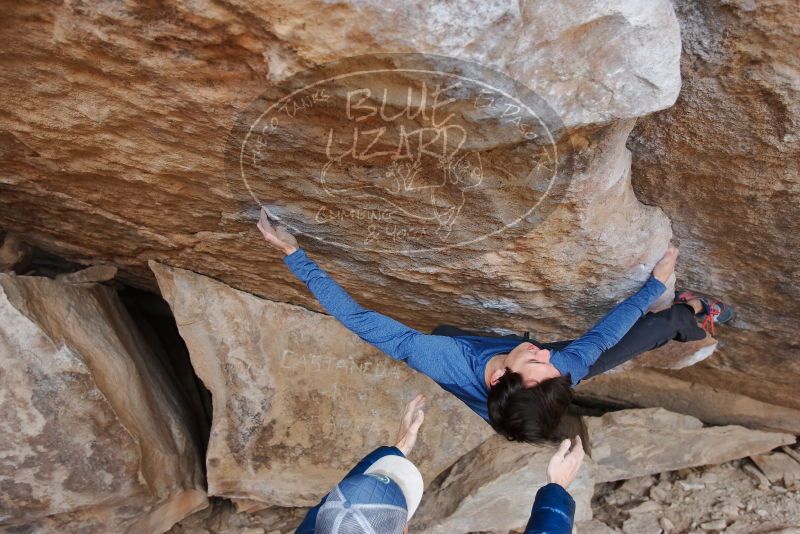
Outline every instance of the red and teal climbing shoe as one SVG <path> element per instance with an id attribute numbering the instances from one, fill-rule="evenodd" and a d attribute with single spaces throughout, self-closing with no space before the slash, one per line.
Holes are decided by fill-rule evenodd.
<path id="1" fill-rule="evenodd" d="M 695 314 L 698 317 L 703 319 L 701 326 L 706 332 L 714 336 L 714 323 L 723 324 L 729 323 L 734 318 L 735 312 L 734 307 L 721 301 L 706 295 L 686 290 L 679 290 L 675 292 L 674 303 L 688 303 L 690 300 L 697 299 L 702 303 L 703 310 Z"/>

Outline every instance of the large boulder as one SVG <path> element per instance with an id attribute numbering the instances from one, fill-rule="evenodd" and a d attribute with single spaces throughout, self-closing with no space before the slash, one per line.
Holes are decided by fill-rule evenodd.
<path id="1" fill-rule="evenodd" d="M 636 368 L 618 373 L 610 373 L 582 382 L 577 389 L 578 397 L 589 402 L 597 402 L 625 407 L 662 407 L 672 411 L 693 416 L 708 424 L 719 425 L 737 425 L 796 434 L 800 434 L 800 410 L 761 401 L 745 395 L 674 377 L 653 369 Z"/>
<path id="2" fill-rule="evenodd" d="M 272 29 L 284 50 L 271 49 L 271 56 L 283 56 L 268 71 L 272 79 L 281 79 L 310 63 L 318 64 L 350 56 L 389 50 L 394 51 L 435 53 L 468 60 L 495 68 L 523 81 L 545 98 L 570 128 L 634 118 L 671 105 L 680 90 L 680 79 L 676 74 L 680 50 L 677 21 L 670 3 L 662 1 L 625 0 L 611 3 L 600 3 L 590 0 L 567 2 L 556 0 L 487 3 L 476 0 L 465 0 L 456 5 L 409 2 L 387 4 L 374 0 L 340 3 L 333 13 L 322 0 L 313 0 L 302 5 L 272 0 L 254 3 L 241 3 L 241 7 L 251 17 L 272 22 Z M 312 27 L 306 22 L 317 11 L 326 14 Z"/>
<path id="3" fill-rule="evenodd" d="M 157 5 L 129 0 L 108 7 L 15 3 L 6 10 L 0 36 L 8 52 L 2 72 L 0 151 L 4 168 L 0 225 L 16 231 L 35 245 L 78 262 L 120 266 L 120 278 L 141 287 L 156 288 L 146 262 L 152 259 L 205 274 L 257 295 L 314 308 L 313 300 L 281 265 L 278 256 L 265 252 L 251 214 L 259 207 L 238 181 L 225 182 L 223 152 L 238 115 L 255 99 L 303 68 L 360 54 L 384 52 L 418 52 L 455 57 L 496 70 L 489 81 L 534 91 L 563 125 L 553 143 L 561 155 L 549 165 L 560 193 L 545 221 L 534 215 L 509 226 L 508 207 L 532 203 L 539 193 L 520 172 L 505 177 L 500 167 L 530 158 L 535 150 L 507 129 L 496 135 L 506 107 L 483 113 L 468 110 L 469 98 L 456 99 L 455 106 L 493 187 L 474 196 L 454 226 L 465 233 L 506 228 L 488 241 L 409 256 L 397 250 L 350 250 L 368 231 L 359 219 L 334 226 L 313 224 L 320 209 L 345 216 L 363 209 L 364 198 L 320 195 L 315 180 L 330 118 L 322 113 L 280 136 L 266 159 L 275 168 L 262 199 L 307 234 L 302 243 L 367 304 L 424 329 L 438 322 L 457 322 L 460 326 L 534 331 L 549 337 L 576 335 L 642 283 L 672 236 L 668 220 L 658 209 L 638 203 L 630 184 L 630 154 L 623 145 L 637 117 L 670 106 L 679 92 L 679 29 L 669 0 L 480 2 L 413 2 L 389 6 L 384 2 L 237 2 L 221 5 L 168 2 Z M 392 167 L 386 157 L 367 166 L 353 165 L 351 177 L 367 179 Z M 393 228 L 417 227 L 412 215 L 395 219 Z M 452 61 L 433 58 L 429 67 L 450 70 Z"/>
<path id="4" fill-rule="evenodd" d="M 209 494 L 237 499 L 243 509 L 253 510 L 267 506 L 307 506 L 315 504 L 355 463 L 377 446 L 393 444 L 405 404 L 419 392 L 428 396 L 430 406 L 412 458 L 428 483 L 440 472 L 493 434 L 491 427 L 456 398 L 425 377 L 366 344 L 331 317 L 294 306 L 261 299 L 204 276 L 152 262 L 164 297 L 169 301 L 197 373 L 213 397 L 213 418 L 206 462 Z"/>
<path id="5" fill-rule="evenodd" d="M 537 490 L 547 483 L 546 468 L 555 450 L 553 445 L 536 445 L 512 442 L 496 434 L 479 447 L 464 456 L 432 483 L 410 525 L 414 531 L 430 533 L 463 533 L 477 531 L 505 532 L 515 529 L 523 529 L 528 521 Z M 594 463 L 591 458 L 585 457 L 583 466 L 569 490 L 576 503 L 575 521 L 583 521 L 592 519 L 591 500 L 594 489 Z"/>
<path id="6" fill-rule="evenodd" d="M 768 451 L 779 446 L 794 443 L 796 438 L 790 434 L 752 430 L 740 426 L 704 427 L 701 421 L 692 417 L 667 411 L 661 408 L 619 410 L 599 417 L 587 417 L 585 421 L 590 441 L 591 455 L 596 464 L 595 478 L 599 483 L 627 479 L 690 467 L 720 463 Z"/>
<path id="7" fill-rule="evenodd" d="M 698 365 L 671 374 L 682 379 L 741 394 L 766 402 L 800 409 L 797 385 L 800 374 L 798 323 L 800 316 L 800 171 L 800 53 L 800 13 L 794 0 L 763 2 L 744 0 L 699 3 L 692 0 L 674 1 L 681 26 L 684 53 L 681 62 L 683 86 L 675 106 L 640 120 L 627 144 L 634 153 L 633 180 L 637 196 L 648 204 L 661 207 L 669 216 L 682 251 L 678 272 L 681 286 L 705 290 L 737 306 L 737 317 L 730 327 L 716 329 L 721 344 L 715 356 Z"/>
<path id="8" fill-rule="evenodd" d="M 315 180 L 321 149 L 314 123 L 327 127 L 326 117 L 314 116 L 301 128 L 279 136 L 281 149 L 267 152 L 275 183 L 264 182 L 264 202 L 305 233 L 300 242 L 366 304 L 423 329 L 443 321 L 474 329 L 529 331 L 546 340 L 577 335 L 641 283 L 674 232 L 682 249 L 679 284 L 715 293 L 738 306 L 738 319 L 717 331 L 719 351 L 695 366 L 667 372 L 669 390 L 621 390 L 624 385 L 648 387 L 652 378 L 606 381 L 608 397 L 637 396 L 647 406 L 665 402 L 711 422 L 760 422 L 772 428 L 796 429 L 798 364 L 796 325 L 800 312 L 798 265 L 798 69 L 797 44 L 800 12 L 791 0 L 698 3 L 690 0 L 439 2 L 289 2 L 264 0 L 218 4 L 126 0 L 112 4 L 18 2 L 5 6 L 2 39 L 0 150 L 0 225 L 39 247 L 83 264 L 118 265 L 121 278 L 140 287 L 157 287 L 146 263 L 152 259 L 200 272 L 251 293 L 319 310 L 314 301 L 264 245 L 252 224 L 257 202 L 224 172 L 228 135 L 250 102 L 305 69 L 358 54 L 393 51 L 438 54 L 475 62 L 497 70 L 497 78 L 532 88 L 563 122 L 556 181 L 564 189 L 546 218 L 525 220 L 481 245 L 415 255 L 347 248 L 370 229 L 358 216 L 364 199 L 320 196 Z M 534 191 L 511 180 L 469 203 L 456 229 L 477 232 L 506 221 L 507 207 L 530 201 Z M 455 103 L 485 163 L 513 162 L 530 152 L 518 138 L 487 136 L 493 114 L 467 113 L 464 100 Z M 310 224 L 318 210 L 332 210 L 346 219 L 335 229 L 338 245 L 329 238 L 334 228 Z M 352 178 L 374 176 L 354 165 Z M 676 106 L 661 112 L 674 102 L 681 77 L 684 85 Z M 698 406 L 678 397 L 685 390 Z M 680 39 L 684 53 L 678 70 Z"/>
<path id="9" fill-rule="evenodd" d="M 40 277 L 18 277 L 0 273 L 0 415 L 0 488 L 0 529 L 18 532 L 164 532 L 185 516 L 207 505 L 199 454 L 186 409 L 158 359 L 151 353 L 112 288 L 84 283 L 76 286 Z"/>

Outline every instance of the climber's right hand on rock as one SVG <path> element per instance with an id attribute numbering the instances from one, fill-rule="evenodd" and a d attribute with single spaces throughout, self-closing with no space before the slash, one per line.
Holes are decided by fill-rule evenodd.
<path id="1" fill-rule="evenodd" d="M 662 257 L 656 264 L 653 269 L 652 273 L 654 277 L 666 285 L 670 277 L 674 271 L 678 255 L 678 251 L 677 247 L 670 245 L 665 253 Z"/>
<path id="2" fill-rule="evenodd" d="M 574 481 L 581 466 L 585 455 L 580 436 L 576 436 L 573 440 L 565 439 L 551 458 L 547 470 L 547 478 L 549 483 L 556 483 L 566 490 L 570 484 Z"/>
<path id="3" fill-rule="evenodd" d="M 257 226 L 268 243 L 288 255 L 297 250 L 298 246 L 297 240 L 288 231 L 284 225 L 273 226 L 268 217 L 266 210 L 262 206 L 260 214 L 260 218 Z"/>

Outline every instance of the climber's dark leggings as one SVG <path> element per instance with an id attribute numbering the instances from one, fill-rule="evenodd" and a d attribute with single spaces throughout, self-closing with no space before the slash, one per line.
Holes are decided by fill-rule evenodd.
<path id="1" fill-rule="evenodd" d="M 657 348 L 672 340 L 683 342 L 703 339 L 707 333 L 697 325 L 694 315 L 694 310 L 687 304 L 675 304 L 671 308 L 655 313 L 648 313 L 638 320 L 627 333 L 615 346 L 601 354 L 585 378 L 596 376 L 630 360 L 641 353 Z M 524 341 L 529 341 L 540 347 L 555 350 L 560 350 L 567 346 L 572 340 L 559 341 L 550 343 L 539 343 L 534 339 L 523 336 L 501 336 L 469 332 L 450 325 L 438 325 L 431 334 L 449 336 L 464 336 L 468 335 L 494 337 L 515 338 Z"/>

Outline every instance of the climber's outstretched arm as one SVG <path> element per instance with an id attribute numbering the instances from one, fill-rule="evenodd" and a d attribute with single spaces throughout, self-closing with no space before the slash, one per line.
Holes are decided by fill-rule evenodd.
<path id="1" fill-rule="evenodd" d="M 671 246 L 654 268 L 651 276 L 641 289 L 627 299 L 616 306 L 597 323 L 592 329 L 560 351 L 554 351 L 551 356 L 551 363 L 563 374 L 569 374 L 574 385 L 586 376 L 590 368 L 602 353 L 610 349 L 618 343 L 638 320 L 666 289 L 665 283 L 673 273 L 678 254 L 677 248 Z"/>
<path id="2" fill-rule="evenodd" d="M 296 239 L 282 227 L 273 228 L 263 211 L 258 226 L 267 241 L 285 253 L 284 261 L 298 278 L 306 284 L 325 310 L 362 339 L 376 347 L 395 359 L 404 361 L 413 368 L 427 375 L 438 382 L 444 381 L 442 360 L 456 353 L 460 355 L 462 349 L 459 343 L 452 338 L 444 336 L 425 335 L 389 317 L 365 308 L 359 304 L 323 270 L 298 247 Z"/>
<path id="3" fill-rule="evenodd" d="M 425 335 L 389 317 L 364 307 L 359 304 L 324 271 L 314 262 L 308 258 L 304 250 L 299 248 L 283 259 L 297 278 L 304 282 L 326 311 L 361 338 L 396 359 L 406 361 L 410 359 L 409 364 L 417 363 L 415 356 L 432 355 L 437 353 L 441 356 L 459 349 L 452 337 Z"/>

